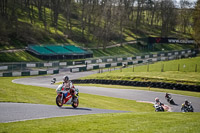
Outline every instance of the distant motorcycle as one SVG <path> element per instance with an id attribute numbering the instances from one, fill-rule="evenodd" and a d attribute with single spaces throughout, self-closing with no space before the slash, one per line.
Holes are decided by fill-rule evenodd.
<path id="1" fill-rule="evenodd" d="M 51 84 L 54 84 L 56 82 L 56 78 L 54 78 L 51 80 Z"/>
<path id="2" fill-rule="evenodd" d="M 56 90 L 57 94 L 56 101 L 56 103 L 58 107 L 62 107 L 64 105 L 62 104 L 72 105 L 73 108 L 77 108 L 79 104 L 79 96 L 78 96 L 75 98 L 73 98 L 70 92 L 71 91 L 72 91 L 71 89 L 67 91 L 65 91 L 62 84 L 58 86 Z M 74 90 L 78 92 L 78 89 L 76 89 Z"/>
<path id="3" fill-rule="evenodd" d="M 128 66 L 125 64 L 123 64 L 122 68 L 126 68 Z"/>
<path id="4" fill-rule="evenodd" d="M 175 103 L 171 96 L 167 96 L 169 97 L 165 97 L 165 98 L 167 101 L 168 102 L 171 104 L 175 104 Z"/>
<path id="5" fill-rule="evenodd" d="M 158 104 L 154 104 L 155 111 L 158 112 L 164 112 L 164 110 L 163 106 Z"/>
<path id="6" fill-rule="evenodd" d="M 190 102 L 190 105 L 188 105 L 182 104 L 182 106 L 181 111 L 184 112 L 194 112 L 193 106 L 192 106 Z"/>

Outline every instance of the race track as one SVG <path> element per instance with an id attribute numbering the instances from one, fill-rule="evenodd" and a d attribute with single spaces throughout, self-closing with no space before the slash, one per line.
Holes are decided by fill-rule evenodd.
<path id="1" fill-rule="evenodd" d="M 193 97 L 174 94 L 172 94 L 172 96 L 174 100 L 177 105 L 169 105 L 165 99 L 165 97 L 164 99 L 165 93 L 160 92 L 146 91 L 141 90 L 125 89 L 116 89 L 110 88 L 96 87 L 76 86 L 82 94 L 83 93 L 93 94 L 97 95 L 113 97 L 126 99 L 133 100 L 149 102 L 154 102 L 155 97 L 159 97 L 161 101 L 162 102 L 167 105 L 170 106 L 173 112 L 180 112 L 181 104 L 185 101 L 183 100 L 187 99 L 192 103 L 195 112 L 200 112 L 200 98 Z M 80 115 L 86 114 L 101 113 L 111 113 L 120 112 L 122 111 L 104 110 L 99 109 L 81 108 L 73 109 L 70 107 L 64 107 L 64 109 L 61 109 L 56 106 L 44 105 L 22 104 L 20 104 L 20 107 L 24 108 L 28 108 L 28 107 L 32 108 L 36 107 L 35 111 L 34 109 L 32 110 L 38 113 L 33 113 L 36 117 L 31 116 L 29 117 L 23 117 L 22 119 L 16 118 L 10 119 L 12 118 L 7 118 L 8 116 L 12 117 L 13 113 L 13 111 L 9 111 L 8 109 L 2 110 L 0 112 L 0 118 L 3 118 L 8 120 L 0 121 L 1 122 L 5 122 L 21 120 L 37 119 L 55 117 L 59 117 L 58 113 L 62 114 L 59 116 Z M 61 81 L 64 75 L 68 75 L 70 79 L 75 79 L 92 74 L 98 72 L 96 71 L 92 71 L 76 73 L 65 72 L 65 71 L 60 73 L 63 73 L 61 74 L 46 76 L 41 76 L 37 77 L 25 78 L 13 80 L 14 83 L 29 85 L 46 87 L 54 89 L 56 89 L 57 85 L 51 85 L 50 82 L 53 77 L 56 77 L 57 81 Z M 4 108 L 11 108 L 17 103 L 6 103 L 6 105 L 3 104 L 5 103 L 1 103 L 0 106 L 1 110 L 5 105 L 6 107 Z M 3 115 L 6 113 L 2 111 L 6 111 L 8 114 L 10 113 L 11 115 L 7 115 L 6 119 Z M 45 108 L 49 108 L 50 112 L 45 112 Z M 24 113 L 23 109 L 16 112 Z M 68 113 L 68 112 L 72 112 L 73 113 Z M 15 110 L 17 109 L 19 108 L 15 108 Z M 29 116 L 28 113 L 27 116 Z"/>
<path id="2" fill-rule="evenodd" d="M 78 115 L 94 114 L 101 113 L 117 113 L 126 112 L 124 111 L 110 110 L 91 108 L 80 108 L 80 107 L 75 109 L 72 107 L 68 106 L 64 106 L 61 108 L 56 107 L 58 106 L 50 105 L 33 104 L 23 103 L 0 103 L 0 123 L 4 123 L 20 121 L 31 120 L 36 119 L 40 119 L 56 117 L 60 117 Z"/>

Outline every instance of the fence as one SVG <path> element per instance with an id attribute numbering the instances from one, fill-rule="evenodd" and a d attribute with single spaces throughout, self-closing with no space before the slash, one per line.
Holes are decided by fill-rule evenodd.
<path id="1" fill-rule="evenodd" d="M 120 72 L 164 72 L 171 71 L 188 72 L 200 72 L 200 64 L 194 64 L 184 63 L 186 64 L 181 63 L 177 63 L 172 65 L 167 63 L 158 63 L 154 64 L 149 64 L 141 66 L 134 66 L 130 68 L 126 69 L 120 69 Z"/>
<path id="2" fill-rule="evenodd" d="M 41 70 L 53 70 L 51 69 L 57 70 L 61 69 L 61 68 L 73 65 L 79 65 L 84 64 L 84 66 L 71 69 L 71 72 L 77 72 L 89 70 L 102 68 L 106 68 L 118 66 L 122 66 L 123 64 L 130 65 L 145 63 L 161 61 L 177 59 L 182 58 L 192 57 L 196 56 L 197 52 L 196 50 L 183 50 L 179 51 L 174 51 L 162 53 L 150 54 L 145 54 L 140 56 L 128 57 L 114 57 L 95 59 L 91 59 L 79 61 L 67 62 L 57 62 L 59 61 L 51 62 L 33 62 L 25 63 L 27 62 L 15 63 L 0 63 L 0 75 L 5 75 L 1 73 L 18 72 L 25 72 L 37 70 L 43 69 Z M 166 66 L 162 66 L 161 68 L 159 67 L 156 69 L 161 69 L 162 71 L 166 71 Z M 145 69 L 148 71 L 152 71 L 153 69 L 152 67 L 148 65 L 148 68 Z M 195 70 L 198 71 L 198 66 L 199 65 L 195 66 Z M 182 70 L 180 65 L 178 69 Z M 137 69 L 133 69 L 134 71 Z M 187 66 L 184 67 L 188 68 Z"/>
<path id="3" fill-rule="evenodd" d="M 23 62 L 17 63 L 19 62 L 7 63 L 0 63 L 0 72 L 17 72 L 21 71 L 19 72 L 25 71 L 36 70 L 40 69 L 49 70 L 53 68 L 56 69 L 58 69 L 66 66 L 73 65 L 72 62 L 60 62 L 56 61 L 58 62 L 27 62 L 29 63 L 25 62 Z"/>

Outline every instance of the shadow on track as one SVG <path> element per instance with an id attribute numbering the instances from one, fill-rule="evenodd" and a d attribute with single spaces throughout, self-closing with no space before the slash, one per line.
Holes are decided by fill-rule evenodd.
<path id="1" fill-rule="evenodd" d="M 92 111 L 92 109 L 88 108 L 81 108 L 77 107 L 79 108 L 67 107 L 61 107 L 61 109 L 68 109 L 79 110 L 83 110 Z"/>

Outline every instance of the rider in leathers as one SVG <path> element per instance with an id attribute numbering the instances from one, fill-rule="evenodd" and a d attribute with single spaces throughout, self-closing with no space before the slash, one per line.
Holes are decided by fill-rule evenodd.
<path id="1" fill-rule="evenodd" d="M 155 101 L 154 106 L 156 109 L 157 111 L 157 107 L 161 108 L 162 109 L 158 111 L 164 111 L 164 108 L 161 106 L 164 106 L 164 104 L 160 102 L 159 98 L 155 98 Z"/>
<path id="2" fill-rule="evenodd" d="M 166 92 L 165 98 L 168 99 L 172 98 L 171 94 L 167 93 Z"/>
<path id="3" fill-rule="evenodd" d="M 160 102 L 159 98 L 155 98 L 155 102 L 154 105 L 156 105 L 156 104 L 161 106 L 164 105 L 164 104 Z"/>
<path id="4" fill-rule="evenodd" d="M 73 101 L 76 103 L 77 101 L 78 92 L 76 91 L 74 86 L 72 82 L 70 81 L 68 76 L 64 76 L 63 79 L 64 83 L 63 81 L 63 88 L 67 91 L 69 91 L 72 96 Z M 64 95 L 64 99 L 67 95 L 67 94 L 66 92 Z"/>
<path id="5" fill-rule="evenodd" d="M 187 107 L 192 106 L 190 102 L 186 99 L 184 103 L 182 104 L 182 108 L 189 108 Z"/>

